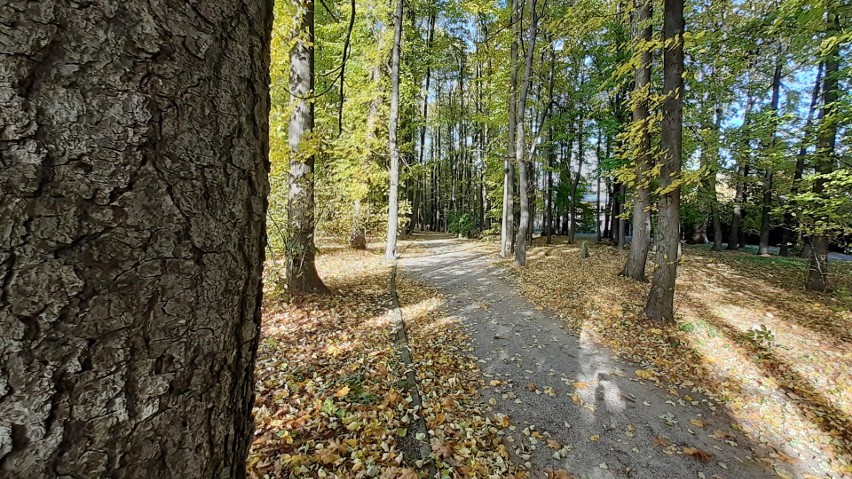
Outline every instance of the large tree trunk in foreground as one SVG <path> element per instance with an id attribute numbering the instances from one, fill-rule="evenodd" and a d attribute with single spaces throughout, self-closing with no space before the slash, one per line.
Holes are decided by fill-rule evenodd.
<path id="1" fill-rule="evenodd" d="M 400 155 L 397 140 L 397 129 L 399 117 L 400 56 L 401 52 L 403 10 L 402 0 L 397 0 L 395 15 L 394 45 L 392 51 L 392 87 L 389 122 L 390 177 L 389 204 L 387 239 L 385 258 L 394 259 L 396 255 L 396 250 L 398 227 L 399 166 Z"/>
<path id="2" fill-rule="evenodd" d="M 314 180 L 315 148 L 310 144 L 314 127 L 314 101 L 311 97 L 314 93 L 314 17 L 312 0 L 293 0 L 300 17 L 296 19 L 293 35 L 296 39 L 290 51 L 289 88 L 291 93 L 290 102 L 291 113 L 289 121 L 288 142 L 290 153 L 290 162 L 288 202 L 288 227 L 290 235 L 287 245 L 287 281 L 291 291 L 327 294 L 328 290 L 318 275 L 315 265 L 315 245 L 314 241 L 315 219 Z"/>
<path id="3" fill-rule="evenodd" d="M 268 64 L 272 1 L 211 0 L 190 9 L 181 2 L 156 5 L 146 1 L 32 2 L 14 0 L 3 8 L 3 47 L 0 51 L 0 218 L 0 434 L 0 478 L 69 477 L 242 477 L 252 433 L 253 374 L 260 320 L 261 273 L 264 254 L 268 160 Z"/>
<path id="4" fill-rule="evenodd" d="M 652 166 L 651 147 L 651 136 L 647 123 L 649 115 L 648 99 L 651 73 L 651 55 L 648 44 L 652 39 L 651 18 L 651 5 L 649 0 L 635 0 L 635 30 L 634 37 L 637 48 L 641 48 L 640 61 L 635 73 L 635 91 L 636 97 L 633 112 L 633 121 L 640 126 L 634 149 L 635 161 L 636 187 L 633 200 L 633 234 L 629 254 L 621 275 L 640 281 L 646 281 L 645 268 L 650 247 L 651 220 L 650 209 L 650 181 L 649 174 Z"/>
<path id="5" fill-rule="evenodd" d="M 680 244 L 680 188 L 679 184 L 682 158 L 683 70 L 684 66 L 683 43 L 684 22 L 683 13 L 683 0 L 664 0 L 664 40 L 668 46 L 664 50 L 664 91 L 666 96 L 663 105 L 663 113 L 661 139 L 661 149 L 664 153 L 660 170 L 660 189 L 664 192 L 660 196 L 658 204 L 657 253 L 656 262 L 657 264 L 644 313 L 651 319 L 674 322 L 673 302 L 676 282 L 678 257 Z"/>
<path id="6" fill-rule="evenodd" d="M 823 100 L 821 112 L 816 155 L 815 173 L 821 175 L 829 174 L 835 167 L 835 151 L 838 122 L 837 118 L 838 84 L 838 77 L 840 58 L 839 44 L 835 43 L 825 59 L 825 66 L 822 93 Z M 826 236 L 818 234 L 811 238 L 812 250 L 810 261 L 809 272 L 806 284 L 806 289 L 812 291 L 825 291 L 829 290 L 828 252 L 829 240 Z M 829 36 L 837 35 L 840 30 L 840 23 L 837 11 L 830 6 L 827 17 L 827 32 Z M 826 180 L 818 177 L 814 182 L 812 190 L 813 194 L 818 196 L 823 192 Z"/>

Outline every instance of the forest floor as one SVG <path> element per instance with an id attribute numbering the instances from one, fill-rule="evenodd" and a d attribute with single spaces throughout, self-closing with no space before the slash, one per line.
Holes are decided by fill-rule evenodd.
<path id="1" fill-rule="evenodd" d="M 811 294 L 802 290 L 808 262 L 799 258 L 762 257 L 748 253 L 713 252 L 701 247 L 687 248 L 681 264 L 676 299 L 677 324 L 665 326 L 646 321 L 641 313 L 648 285 L 617 276 L 627 255 L 607 246 L 590 244 L 590 258 L 580 259 L 579 245 L 567 245 L 562 237 L 549 246 L 537 237 L 526 268 L 515 268 L 507 261 L 495 260 L 510 270 L 516 287 L 536 305 L 557 312 L 573 331 L 609 348 L 621 358 L 638 365 L 634 375 L 657 382 L 678 404 L 694 391 L 702 392 L 730 416 L 732 428 L 744 432 L 749 440 L 739 446 L 750 449 L 780 477 L 852 477 L 852 333 L 852 264 L 835 261 L 831 275 L 837 290 L 831 295 Z M 723 435 L 705 426 L 695 432 Z M 732 477 L 752 477 L 738 473 Z M 494 246 L 489 253 L 496 258 Z"/>
<path id="2" fill-rule="evenodd" d="M 846 477 L 850 474 L 850 366 L 852 269 L 841 268 L 836 276 L 841 287 L 835 295 L 809 295 L 800 290 L 802 262 L 687 249 L 679 282 L 676 326 L 646 324 L 640 313 L 647 286 L 617 277 L 625 255 L 609 247 L 590 245 L 591 258 L 580 260 L 577 247 L 560 243 L 532 247 L 528 267 L 520 270 L 497 258 L 492 244 L 421 234 L 402 244 L 398 293 L 423 407 L 413 400 L 394 332 L 394 306 L 388 282 L 392 265 L 375 253 L 326 246 L 318 259 L 318 270 L 336 295 L 285 300 L 274 287 L 276 266 L 267 267 L 268 282 L 262 340 L 257 364 L 256 434 L 248 464 L 252 477 L 427 477 L 430 461 L 443 477 L 645 478 Z M 421 461 L 415 445 L 430 444 L 431 460 Z M 428 434 L 415 433 L 418 417 L 425 421 Z M 763 324 L 766 330 L 750 335 L 751 328 Z"/>

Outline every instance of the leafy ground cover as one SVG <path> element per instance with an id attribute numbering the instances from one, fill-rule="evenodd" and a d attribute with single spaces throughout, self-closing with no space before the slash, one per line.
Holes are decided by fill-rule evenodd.
<path id="1" fill-rule="evenodd" d="M 452 318 L 447 316 L 444 301 L 435 291 L 403 278 L 399 279 L 399 295 L 423 402 L 420 411 L 405 388 L 405 365 L 401 363 L 392 333 L 391 298 L 389 291 L 390 264 L 376 254 L 331 247 L 318 257 L 317 268 L 328 286 L 336 293 L 332 296 L 307 296 L 285 301 L 269 283 L 256 370 L 256 430 L 247 466 L 250 477 L 355 477 L 407 478 L 426 477 L 427 465 L 419 462 L 405 442 L 418 414 L 425 418 L 430 438 L 416 437 L 431 442 L 432 461 L 442 477 L 516 477 L 499 433 L 510 424 L 507 417 L 489 416 L 477 392 L 481 381 L 476 361 L 468 354 L 466 336 Z M 276 266 L 267 269 L 273 280 Z"/>
<path id="2" fill-rule="evenodd" d="M 579 245 L 569 246 L 560 241 L 548 247 L 537 238 L 527 268 L 513 270 L 520 291 L 539 306 L 558 312 L 572 328 L 611 348 L 622 357 L 640 365 L 635 374 L 641 378 L 656 381 L 678 399 L 690 401 L 696 393 L 706 394 L 728 409 L 737 424 L 757 445 L 754 453 L 776 467 L 779 477 L 788 477 L 801 463 L 818 464 L 818 470 L 799 471 L 801 477 L 848 477 L 852 472 L 852 307 L 848 291 L 852 290 L 852 264 L 836 263 L 833 274 L 837 290 L 833 295 L 806 294 L 801 288 L 806 262 L 797 259 L 763 258 L 746 254 L 688 249 L 682 260 L 676 298 L 677 324 L 663 325 L 646 321 L 641 313 L 648 286 L 617 276 L 627 254 L 606 246 L 590 245 L 590 258 L 580 259 Z M 705 431 L 709 434 L 725 434 L 721 431 Z"/>

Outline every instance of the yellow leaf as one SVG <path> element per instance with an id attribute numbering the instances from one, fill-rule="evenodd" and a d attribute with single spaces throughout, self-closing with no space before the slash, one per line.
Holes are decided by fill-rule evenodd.
<path id="1" fill-rule="evenodd" d="M 640 378 L 643 379 L 649 379 L 649 380 L 654 378 L 654 372 L 650 370 L 646 370 L 640 369 L 635 371 L 635 375 Z"/>
<path id="2" fill-rule="evenodd" d="M 349 386 L 343 386 L 343 387 L 337 390 L 334 394 L 334 396 L 338 398 L 342 398 L 346 396 L 350 391 L 350 390 Z"/>
<path id="3" fill-rule="evenodd" d="M 692 419 L 688 422 L 694 426 L 699 428 L 703 428 L 704 427 L 704 423 L 700 420 L 696 419 Z"/>
<path id="4" fill-rule="evenodd" d="M 785 471 L 775 466 L 773 469 L 777 476 L 783 479 L 792 479 L 792 476 Z"/>

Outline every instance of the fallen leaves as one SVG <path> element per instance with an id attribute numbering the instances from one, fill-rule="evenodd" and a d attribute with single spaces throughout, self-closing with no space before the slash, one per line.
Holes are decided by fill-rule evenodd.
<path id="1" fill-rule="evenodd" d="M 761 444 L 754 454 L 765 458 L 782 447 L 810 460 L 799 469 L 827 477 L 852 474 L 852 396 L 850 392 L 852 361 L 848 346 L 852 340 L 852 295 L 814 295 L 803 292 L 796 277 L 807 268 L 806 260 L 757 257 L 740 253 L 718 253 L 686 248 L 679 270 L 676 300 L 677 324 L 669 325 L 647 322 L 642 312 L 649 286 L 617 276 L 627 254 L 605 246 L 590 245 L 591 258 L 580 260 L 576 245 L 554 244 L 546 245 L 537 238 L 526 268 L 511 267 L 521 293 L 537 305 L 559 313 L 569 326 L 612 348 L 619 356 L 642 366 L 633 373 L 635 378 L 681 389 L 680 396 L 666 402 L 674 407 L 704 402 L 711 408 L 722 404 L 735 420 L 731 428 L 745 433 L 751 439 L 746 444 Z M 832 276 L 843 291 L 852 290 L 852 264 L 834 262 Z M 756 325 L 763 325 L 772 335 L 771 345 L 762 347 L 747 337 Z M 709 424 L 702 418 L 689 422 L 698 435 Z M 727 446 L 741 448 L 745 445 L 732 436 L 719 439 Z M 578 406 L 583 404 L 577 396 L 571 398 Z M 663 417 L 670 426 L 676 425 L 670 418 Z"/>
<path id="2" fill-rule="evenodd" d="M 696 419 L 690 419 L 690 424 L 698 428 L 704 428 L 705 426 L 704 422 L 700 420 Z"/>
<path id="3" fill-rule="evenodd" d="M 709 462 L 711 455 L 704 451 L 700 449 L 692 447 L 686 447 L 681 451 L 685 455 L 690 456 L 702 462 Z"/>
<path id="4" fill-rule="evenodd" d="M 563 469 L 558 469 L 556 470 L 550 469 L 545 471 L 545 475 L 546 479 L 574 479 L 574 476 L 567 471 Z"/>
<path id="5" fill-rule="evenodd" d="M 486 412 L 487 404 L 479 394 L 479 389 L 486 384 L 481 377 L 477 361 L 468 350 L 469 339 L 454 318 L 448 316 L 444 299 L 433 289 L 410 280 L 404 273 L 398 277 L 398 292 L 423 401 L 422 414 L 430 431 L 434 460 L 440 477 L 519 477 L 523 475 L 510 460 L 508 450 L 503 443 L 502 431 L 513 426 L 510 416 Z M 496 388 L 504 385 L 503 381 L 492 379 L 487 384 Z"/>

